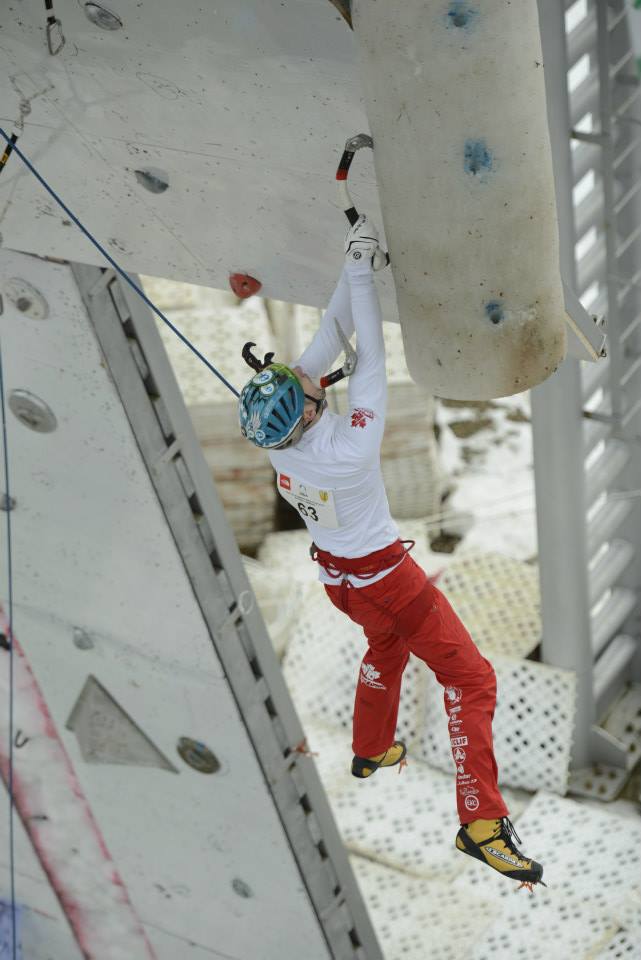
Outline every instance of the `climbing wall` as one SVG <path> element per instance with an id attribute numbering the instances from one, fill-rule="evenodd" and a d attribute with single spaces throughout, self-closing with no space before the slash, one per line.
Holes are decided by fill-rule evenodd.
<path id="1" fill-rule="evenodd" d="M 564 304 L 559 270 L 556 213 L 536 0 L 491 0 L 482 4 L 412 0 L 399 5 L 356 0 L 352 5 L 354 29 L 359 45 L 365 102 L 374 142 L 375 163 L 407 359 L 412 377 L 442 397 L 484 399 L 520 392 L 552 375 L 565 353 Z"/>
<path id="2" fill-rule="evenodd" d="M 295 746 L 303 738 L 240 560 L 150 313 L 130 307 L 112 274 L 2 250 L 0 258 L 0 290 L 3 296 L 2 337 L 12 502 L 14 632 L 35 680 L 31 685 L 15 670 L 16 899 L 39 942 L 64 942 L 71 932 L 61 912 L 39 919 L 54 894 L 40 891 L 43 868 L 85 954 L 99 959 L 205 957 L 213 950 L 243 958 L 255 955 L 256 930 L 260 930 L 261 958 L 281 957 L 284 941 L 296 956 L 356 958 L 378 953 L 374 938 L 347 919 L 346 892 L 340 879 L 341 846 L 321 824 L 332 824 L 321 787 L 298 770 Z M 2 702 L 0 769 L 7 782 L 9 651 L 0 648 Z M 0 606 L 9 609 L 5 536 L 0 557 Z M 7 850 L 7 792 L 1 787 L 0 848 Z M 33 854 L 21 859 L 26 840 L 20 822 L 34 839 L 41 868 L 32 873 Z M 2 856 L 0 899 L 10 898 L 9 856 Z M 280 812 L 264 770 L 270 767 L 279 787 Z M 321 921 L 312 901 L 323 889 L 327 911 Z M 249 731 L 255 721 L 269 760 Z M 230 677 L 240 668 L 243 689 L 232 689 Z M 222 662 L 215 643 L 220 639 L 232 661 Z M 50 960 L 43 945 L 28 960 Z M 66 798 L 69 792 L 82 807 L 82 819 Z M 75 949 L 61 950 L 55 960 L 75 957 Z M 120 913 L 110 907 L 109 893 L 119 901 Z M 314 862 L 321 872 L 302 877 Z M 307 836 L 308 850 L 293 850 Z M 127 897 L 138 927 L 125 909 Z M 24 295 L 8 297 L 18 284 Z"/>

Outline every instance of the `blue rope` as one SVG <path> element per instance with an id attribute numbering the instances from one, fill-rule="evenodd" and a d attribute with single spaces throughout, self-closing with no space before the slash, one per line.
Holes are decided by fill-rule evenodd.
<path id="1" fill-rule="evenodd" d="M 152 310 L 183 342 L 225 385 L 238 398 L 239 393 L 227 380 L 180 331 L 166 317 L 128 275 L 84 226 L 39 173 L 14 142 L 12 145 L 10 139 L 1 127 L 0 133 L 29 169 L 53 198 L 88 239 L 107 260 L 118 273 Z"/>
<path id="2" fill-rule="evenodd" d="M 10 493 L 8 450 L 2 357 L 2 350 L 0 345 L 0 401 L 2 420 L 5 492 L 6 499 L 7 535 L 8 589 L 9 633 L 7 640 L 9 647 L 9 748 L 8 790 L 9 796 L 9 843 L 12 941 L 12 960 L 16 960 L 17 952 L 15 879 L 14 805 L 13 781 L 14 717 L 14 654 L 13 631 L 13 586 Z"/>

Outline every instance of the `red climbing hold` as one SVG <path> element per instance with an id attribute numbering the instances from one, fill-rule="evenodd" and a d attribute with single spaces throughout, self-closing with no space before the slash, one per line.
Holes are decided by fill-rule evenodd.
<path id="1" fill-rule="evenodd" d="M 262 286 L 261 282 L 246 274 L 235 273 L 230 275 L 230 285 L 233 292 L 241 299 L 246 299 L 258 293 Z"/>

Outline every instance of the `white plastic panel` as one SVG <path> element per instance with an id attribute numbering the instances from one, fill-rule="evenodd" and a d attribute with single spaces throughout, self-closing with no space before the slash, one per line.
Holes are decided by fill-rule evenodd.
<path id="1" fill-rule="evenodd" d="M 403 320 L 414 379 L 439 393 L 463 390 L 457 346 L 437 338 L 438 359 L 425 322 L 425 312 L 457 316 L 457 303 L 433 289 L 425 291 L 425 273 L 455 281 L 472 317 L 469 330 L 483 329 L 482 343 L 492 342 L 474 371 L 483 371 L 484 393 L 466 376 L 468 395 L 518 391 L 551 372 L 563 351 L 563 301 L 551 288 L 556 242 L 542 95 L 543 84 L 533 0 L 511 8 L 515 22 L 504 24 L 509 41 L 488 16 L 482 16 L 476 45 L 473 30 L 451 31 L 446 7 L 429 6 L 433 22 L 419 32 L 403 17 L 394 26 L 415 32 L 402 62 L 411 83 L 405 110 L 412 112 L 441 81 L 449 99 L 461 88 L 456 108 L 425 114 L 430 129 L 427 143 L 413 131 L 411 151 L 403 141 L 407 126 L 376 114 L 371 73 L 363 79 L 369 109 L 363 110 L 356 38 L 329 2 L 286 0 L 277 4 L 225 1 L 213 7 L 188 0 L 178 9 L 167 0 L 113 7 L 124 23 L 121 30 L 103 31 L 84 16 L 83 5 L 69 0 L 57 11 L 67 43 L 55 57 L 47 53 L 41 10 L 10 10 L 4 25 L 6 67 L 0 82 L 4 130 L 19 133 L 19 146 L 85 224 L 126 269 L 227 289 L 230 272 L 248 273 L 262 281 L 265 296 L 325 306 L 341 264 L 344 218 L 337 205 L 334 172 L 346 138 L 373 125 L 396 276 L 386 270 L 378 281 L 387 318 L 398 319 L 394 280 L 403 296 Z M 100 264 L 103 259 L 14 154 L 0 181 L 0 229 L 12 248 Z M 465 138 L 486 138 L 496 154 L 498 193 L 485 184 L 480 216 L 477 192 L 462 180 Z M 372 156 L 360 155 L 352 175 L 355 203 L 382 223 Z M 458 71 L 476 71 L 488 62 L 487 31 L 499 49 L 495 68 L 479 74 L 511 92 L 491 130 L 496 95 L 493 83 L 457 83 Z M 499 259 L 536 264 L 537 281 L 496 265 L 489 250 Z M 169 184 L 165 192 L 151 193 L 140 183 L 140 173 L 147 170 Z M 460 118 L 460 143 L 452 145 L 440 116 Z M 411 217 L 406 216 L 395 190 L 401 179 L 410 184 Z M 493 328 L 491 304 L 502 302 L 508 334 Z M 426 225 L 439 224 L 439 242 L 426 244 Z M 469 53 L 456 67 L 457 32 Z M 376 81 L 392 90 L 383 69 Z M 395 176 L 404 153 L 405 177 Z M 434 44 L 421 49 L 417 34 Z M 478 121 L 485 103 L 485 125 Z"/>
<path id="2" fill-rule="evenodd" d="M 600 808 L 594 809 L 577 802 L 542 793 L 536 796 L 516 825 L 523 842 L 519 848 L 542 863 L 548 889 L 537 887 L 532 897 L 522 890 L 515 894 L 516 884 L 507 882 L 496 873 L 480 866 L 455 880 L 454 886 L 464 902 L 469 895 L 494 899 L 494 923 L 485 933 L 471 955 L 471 960 L 518 956 L 528 960 L 565 960 L 569 957 L 592 957 L 611 939 L 620 925 L 619 915 L 630 894 L 636 897 L 641 886 L 638 862 L 641 827 L 636 820 L 611 814 Z"/>
<path id="3" fill-rule="evenodd" d="M 260 928 L 262 957 L 281 957 L 285 937 L 295 953 L 325 960 L 328 950 L 282 826 L 169 529 L 75 287 L 69 268 L 3 250 L 0 256 L 0 292 L 9 277 L 23 277 L 43 294 L 51 313 L 46 321 L 25 317 L 5 300 L 2 343 L 7 394 L 17 388 L 30 390 L 44 399 L 57 417 L 57 430 L 43 435 L 27 428 L 10 413 L 8 420 L 14 545 L 15 628 L 43 690 L 58 730 L 111 853 L 160 960 L 173 960 L 193 942 L 204 955 L 213 950 L 239 957 L 251 955 Z M 76 737 L 64 726 L 89 674 L 94 674 L 120 706 L 179 770 L 179 774 L 150 767 L 84 763 Z M 220 758 L 220 773 L 207 777 L 184 765 L 175 748 L 182 735 L 204 742 Z M 0 551 L 0 592 L 6 607 L 6 552 Z M 83 628 L 93 645 L 83 650 L 74 643 L 74 627 Z M 229 830 L 229 823 L 261 823 L 260 831 Z M 249 885 L 250 897 L 235 892 L 235 879 Z M 163 936 L 150 932 L 158 924 Z"/>
<path id="4" fill-rule="evenodd" d="M 497 705 L 493 723 L 494 747 L 499 770 L 499 783 L 532 790 L 547 789 L 563 794 L 566 790 L 574 720 L 575 677 L 573 673 L 534 662 L 487 654 L 495 669 L 497 677 Z M 453 766 L 442 689 L 430 672 L 428 678 L 420 752 L 424 759 L 444 770 L 453 770 Z"/>
<path id="5" fill-rule="evenodd" d="M 595 955 L 594 960 L 632 960 L 641 954 L 641 893 L 637 890 L 628 897 L 615 911 L 615 915 L 618 922 L 619 930 L 609 941 L 602 951 Z"/>
<path id="6" fill-rule="evenodd" d="M 469 957 L 474 944 L 492 920 L 492 903 L 481 895 L 468 897 L 464 903 L 451 884 L 419 878 L 381 865 L 355 855 L 351 860 L 359 885 L 369 905 L 374 925 L 387 960 L 454 960 L 464 960 Z"/>
<path id="7" fill-rule="evenodd" d="M 628 760 L 628 770 L 632 769 L 638 762 L 641 749 L 641 684 L 631 684 L 621 697 L 613 706 L 602 724 L 605 730 L 623 743 L 627 752 Z"/>
<path id="8" fill-rule="evenodd" d="M 490 656 L 496 653 L 524 658 L 539 644 L 541 632 L 540 613 L 540 598 L 537 566 L 497 554 L 474 551 L 455 558 L 444 572 L 439 585 L 466 626 L 478 647 Z"/>
<path id="9" fill-rule="evenodd" d="M 249 273 L 263 283 L 263 295 L 325 307 L 343 261 L 342 240 L 348 223 L 337 205 L 335 172 L 346 138 L 369 128 L 359 93 L 354 35 L 328 0 L 286 0 L 275 4 L 257 0 L 223 0 L 214 6 L 194 0 L 145 0 L 133 5 L 116 0 L 108 5 L 124 22 L 122 30 L 106 31 L 89 22 L 77 0 L 60 0 L 55 7 L 67 44 L 55 58 L 48 54 L 44 33 L 45 17 L 39 6 L 3 10 L 3 68 L 0 84 L 3 130 L 19 133 L 18 144 L 79 218 L 126 270 L 229 290 L 230 272 Z M 0 226 L 5 246 L 100 265 L 101 257 L 14 154 L 0 179 Z M 354 199 L 381 223 L 371 150 L 354 164 Z M 137 181 L 135 170 L 161 170 L 170 186 L 161 194 L 150 193 Z M 397 316 L 390 271 L 379 281 L 388 316 Z"/>
<path id="10" fill-rule="evenodd" d="M 453 851 L 452 865 L 458 864 L 457 876 L 433 876 L 367 849 L 364 857 L 352 856 L 352 863 L 387 959 L 390 960 L 494 960 L 512 960 L 516 956 L 529 960 L 636 960 L 641 946 L 641 884 L 634 866 L 640 827 L 635 820 L 545 794 L 538 794 L 515 824 L 522 838 L 521 849 L 543 862 L 548 889 L 539 886 L 531 896 L 516 883 Z M 426 846 L 426 861 L 434 858 L 435 868 L 439 867 L 438 854 L 433 854 L 441 834 L 438 817 L 434 812 L 435 845 Z M 393 822 L 402 822 L 401 806 Z M 408 807 L 406 796 L 402 801 L 405 811 Z"/>
<path id="11" fill-rule="evenodd" d="M 375 161 L 408 363 L 413 377 L 443 397 L 483 399 L 521 392 L 551 375 L 565 355 L 564 297 L 559 273 L 556 210 L 536 0 L 489 0 L 481 5 L 406 0 L 401 6 L 354 0 L 353 21 L 361 59 L 365 100 L 375 145 Z"/>

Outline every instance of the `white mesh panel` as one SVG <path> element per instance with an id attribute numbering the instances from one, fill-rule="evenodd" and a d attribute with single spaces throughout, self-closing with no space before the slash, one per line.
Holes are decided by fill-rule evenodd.
<path id="1" fill-rule="evenodd" d="M 615 934 L 602 949 L 595 955 L 594 960 L 636 960 L 641 954 L 641 894 L 637 889 L 636 893 L 630 895 L 615 911 L 618 929 Z"/>
<path id="2" fill-rule="evenodd" d="M 532 662 L 491 655 L 490 659 L 497 675 L 497 706 L 493 724 L 494 744 L 500 783 L 532 790 L 546 789 L 565 794 L 567 788 L 568 768 L 573 727 L 575 692 L 575 675 L 571 672 Z M 423 730 L 418 751 L 425 760 L 443 770 L 450 771 L 453 767 L 442 690 L 431 671 L 427 671 L 426 707 Z"/>
<path id="3" fill-rule="evenodd" d="M 350 861 L 360 888 L 366 903 L 386 960 L 464 960 L 469 954 L 474 944 L 492 919 L 491 902 L 478 897 L 468 898 L 463 907 L 459 897 L 449 884 L 417 878 L 353 855 Z"/>
<path id="4" fill-rule="evenodd" d="M 641 684 L 634 684 L 629 687 L 611 708 L 602 726 L 626 746 L 628 761 L 628 770 L 635 766 L 639 759 L 641 740 Z"/>
<path id="5" fill-rule="evenodd" d="M 480 649 L 514 656 L 526 656 L 540 643 L 541 633 L 538 567 L 499 554 L 474 552 L 457 557 L 445 570 L 439 585 L 476 642 Z"/>
<path id="6" fill-rule="evenodd" d="M 559 899 L 558 892 L 546 891 L 539 886 L 532 896 L 524 889 L 518 891 L 514 882 L 502 880 L 510 890 L 510 895 L 506 896 L 500 918 L 484 931 L 479 942 L 469 954 L 470 960 L 493 960 L 516 957 L 520 960 L 568 960 L 572 958 L 586 958 L 594 947 L 599 945 L 614 932 L 616 925 L 606 904 L 598 897 L 586 901 L 573 897 L 571 893 Z M 479 892 L 486 890 L 481 884 Z"/>
<path id="7" fill-rule="evenodd" d="M 623 906 L 631 896 L 638 898 L 641 885 L 638 852 L 641 841 L 641 824 L 627 817 L 621 817 L 554 795 L 543 793 L 537 795 L 517 822 L 521 851 L 542 863 L 548 889 L 538 887 L 531 897 L 523 890 L 515 892 L 517 885 L 480 864 L 456 878 L 453 885 L 463 900 L 481 895 L 495 901 L 495 922 L 486 932 L 472 954 L 473 960 L 493 960 L 516 957 L 520 960 L 563 960 L 593 957 L 615 934 Z"/>
<path id="8" fill-rule="evenodd" d="M 637 960 L 641 954 L 641 936 L 633 933 L 627 930 L 623 930 L 616 933 L 604 948 L 597 953 L 590 953 L 589 960 Z"/>
<path id="9" fill-rule="evenodd" d="M 573 795 L 593 797 L 605 801 L 610 801 L 617 797 L 629 777 L 629 773 L 627 769 L 599 764 L 589 767 L 570 771 L 568 790 Z"/>

